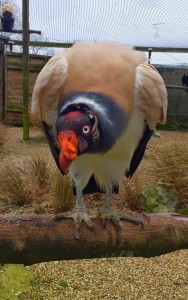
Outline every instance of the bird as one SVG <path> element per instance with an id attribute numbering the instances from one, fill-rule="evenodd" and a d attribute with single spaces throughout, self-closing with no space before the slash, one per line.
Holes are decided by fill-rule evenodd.
<path id="1" fill-rule="evenodd" d="M 181 79 L 182 85 L 184 87 L 188 87 L 188 73 L 187 72 L 184 74 L 183 75 Z M 185 89 L 185 92 L 188 92 L 188 90 Z"/>
<path id="2" fill-rule="evenodd" d="M 166 120 L 167 104 L 167 92 L 163 79 L 153 65 L 149 64 L 145 53 L 134 49 L 133 47 L 110 41 L 92 42 L 83 41 L 76 43 L 71 47 L 57 53 L 48 61 L 39 74 L 34 85 L 32 97 L 32 110 L 33 114 L 39 107 L 42 123 L 53 156 L 57 166 L 63 175 L 67 174 L 71 177 L 76 198 L 76 203 L 74 209 L 65 215 L 74 219 L 77 234 L 79 238 L 81 222 L 85 221 L 89 228 L 93 229 L 93 224 L 84 201 L 84 194 L 105 193 L 105 200 L 98 213 L 102 220 L 112 220 L 119 233 L 123 227 L 118 213 L 113 207 L 112 194 L 118 193 L 120 180 L 125 176 L 131 178 L 142 160 L 147 145 L 158 122 L 164 124 Z M 129 215 L 127 219 L 134 222 Z"/>
<path id="3" fill-rule="evenodd" d="M 3 30 L 3 31 L 7 32 L 11 32 L 14 26 L 15 16 L 15 10 L 13 6 L 9 4 L 5 4 L 1 9 L 1 23 Z"/>

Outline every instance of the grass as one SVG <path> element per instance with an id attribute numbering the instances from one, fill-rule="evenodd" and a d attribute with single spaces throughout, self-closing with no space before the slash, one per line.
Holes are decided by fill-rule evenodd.
<path id="1" fill-rule="evenodd" d="M 63 212 L 71 209 L 72 208 L 75 201 L 75 197 L 74 197 L 72 189 L 72 185 L 70 179 L 68 175 L 62 176 L 58 170 L 54 170 L 51 180 L 52 188 L 51 201 L 54 212 L 55 213 Z"/>
<path id="2" fill-rule="evenodd" d="M 41 144 L 43 146 L 31 148 L 31 142 L 26 150 L 25 145 L 21 143 L 17 145 L 24 148 L 23 156 L 20 148 L 18 153 L 14 155 L 14 159 L 9 156 L 1 156 L 1 161 L 0 170 L 1 174 L 0 179 L 0 199 L 4 200 L 8 200 L 17 205 L 22 205 L 26 203 L 31 203 L 36 213 L 46 213 L 46 205 L 56 213 L 62 212 L 68 210 L 73 207 L 75 200 L 72 191 L 72 185 L 68 176 L 62 176 L 57 169 L 50 153 L 47 145 Z M 146 153 L 145 158 L 137 171 L 131 179 L 123 179 L 118 197 L 124 203 L 126 203 L 127 207 L 134 211 L 140 209 L 139 197 L 145 185 L 152 182 L 157 182 L 165 186 L 176 196 L 179 201 L 179 209 L 188 206 L 188 139 L 183 137 L 186 135 L 176 135 L 176 140 L 173 140 L 173 134 L 167 134 L 158 139 L 153 139 L 153 142 Z M 0 126 L 2 139 L 1 145 L 5 145 L 6 141 L 7 131 Z M 14 135 L 13 143 L 16 144 Z M 9 148 L 3 146 L 6 151 Z"/>
<path id="3" fill-rule="evenodd" d="M 49 158 L 44 156 L 44 154 L 41 150 L 40 152 L 33 153 L 28 156 L 21 158 L 9 158 L 6 162 L 2 168 L 1 172 L 0 183 L 1 200 L 8 200 L 17 205 L 22 205 L 29 202 L 40 199 L 41 200 L 43 194 L 47 193 L 49 184 L 50 186 L 51 166 L 49 160 Z"/>
<path id="4" fill-rule="evenodd" d="M 2 154 L 4 150 L 4 146 L 6 143 L 8 139 L 8 137 L 6 127 L 1 124 L 0 125 L 0 155 Z"/>
<path id="5" fill-rule="evenodd" d="M 188 205 L 188 143 L 186 140 L 178 139 L 169 144 L 163 145 L 153 150 L 153 158 L 155 169 L 154 168 L 156 178 L 158 183 L 163 185 L 175 195 L 179 203 L 180 207 Z"/>
<path id="6" fill-rule="evenodd" d="M 23 265 L 19 265 L 7 264 L 0 268 L 0 283 L 1 299 L 7 300 L 11 300 L 24 299 L 21 297 L 27 294 L 28 294 L 31 289 L 31 287 L 32 277 L 30 273 Z"/>
<path id="7" fill-rule="evenodd" d="M 0 180 L 0 187 L 1 197 L 0 195 L 1 200 L 7 200 L 13 202 L 13 203 L 18 205 L 22 205 L 27 202 L 30 199 L 31 191 L 29 188 L 29 183 L 28 179 L 27 174 L 22 164 L 21 166 L 20 163 L 21 162 L 10 159 L 8 164 L 6 164 L 2 170 L 2 174 Z"/>
<path id="8" fill-rule="evenodd" d="M 123 178 L 122 185 L 122 191 L 124 195 L 124 197 L 125 203 L 128 208 L 133 211 L 139 211 L 140 209 L 140 203 L 139 198 L 144 186 L 145 182 L 141 174 L 140 170 L 137 170 L 137 171 L 131 179 L 125 178 Z"/>
<path id="9" fill-rule="evenodd" d="M 122 185 L 121 189 L 123 194 L 126 206 L 130 209 L 134 211 L 140 211 L 140 200 L 139 202 L 140 195 L 146 185 L 156 182 L 158 184 L 163 186 L 173 194 L 177 199 L 178 203 L 177 208 L 177 212 L 182 208 L 188 207 L 188 139 L 183 135 L 177 132 L 178 133 L 174 136 L 177 137 L 173 140 L 171 135 L 160 138 L 154 140 L 155 143 L 150 145 L 148 152 L 146 151 L 145 157 L 140 166 L 134 175 L 131 179 L 123 178 Z"/>
<path id="10" fill-rule="evenodd" d="M 45 211 L 43 203 L 49 201 L 50 204 L 55 212 L 63 212 L 70 208 L 74 202 L 74 197 L 70 180 L 68 176 L 63 176 L 57 169 L 48 152 L 47 153 L 41 149 L 37 152 L 35 152 L 23 158 L 9 158 L 1 169 L 0 186 L 0 200 L 7 200 L 16 205 L 23 205 L 31 202 L 33 203 L 33 207 L 36 213 L 44 213 Z"/>
<path id="11" fill-rule="evenodd" d="M 51 159 L 48 154 L 44 150 L 40 149 L 38 152 L 34 152 L 34 154 L 31 154 L 29 160 L 28 158 L 27 164 L 29 165 L 30 175 L 32 180 L 38 187 L 40 189 L 44 188 L 45 186 L 49 185 L 50 181 L 52 164 Z"/>

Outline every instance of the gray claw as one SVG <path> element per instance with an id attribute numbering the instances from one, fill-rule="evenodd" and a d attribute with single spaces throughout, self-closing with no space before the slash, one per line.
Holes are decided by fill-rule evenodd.
<path id="1" fill-rule="evenodd" d="M 94 234 L 96 237 L 97 232 L 95 226 L 93 225 L 90 229 Z"/>
<path id="2" fill-rule="evenodd" d="M 103 228 L 103 229 L 107 229 L 105 228 L 107 227 L 109 223 L 109 219 L 105 218 L 103 220 L 102 218 Z"/>
<path id="3" fill-rule="evenodd" d="M 76 228 L 74 232 L 74 235 L 77 240 L 80 240 L 80 228 Z"/>
<path id="4" fill-rule="evenodd" d="M 96 230 L 92 221 L 90 217 L 85 209 L 83 210 L 75 208 L 72 211 L 61 213 L 55 216 L 55 220 L 65 219 L 68 218 L 72 218 L 74 221 L 75 226 L 75 230 L 74 235 L 76 239 L 80 239 L 81 233 L 80 234 L 80 229 L 82 221 L 84 221 L 90 230 L 96 235 Z"/>
<path id="5" fill-rule="evenodd" d="M 120 220 L 126 220 L 126 221 L 134 223 L 136 225 L 141 225 L 142 229 L 144 228 L 144 222 L 140 219 L 139 219 L 136 217 L 125 215 L 127 216 L 120 216 Z"/>

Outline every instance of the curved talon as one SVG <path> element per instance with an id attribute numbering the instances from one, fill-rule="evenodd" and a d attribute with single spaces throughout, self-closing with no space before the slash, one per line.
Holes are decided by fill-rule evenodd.
<path id="1" fill-rule="evenodd" d="M 103 224 L 103 228 L 105 229 L 110 221 L 113 223 L 115 228 L 118 233 L 123 231 L 123 226 L 118 214 L 114 209 L 106 207 L 102 207 L 99 212 L 99 216 L 102 220 Z"/>
<path id="2" fill-rule="evenodd" d="M 69 212 L 60 213 L 54 216 L 55 221 L 56 220 L 59 220 L 68 218 L 72 218 L 72 216 L 71 211 L 67 211 Z"/>
<path id="3" fill-rule="evenodd" d="M 140 219 L 136 218 L 138 217 L 131 216 L 127 216 L 129 215 L 124 216 L 120 215 L 122 216 L 119 216 L 120 220 L 126 220 L 126 221 L 134 223 L 136 225 L 141 225 L 142 228 L 144 228 L 144 222 Z"/>
<path id="4" fill-rule="evenodd" d="M 104 229 L 106 228 L 109 221 L 110 221 L 113 223 L 116 230 L 119 235 L 121 235 L 123 232 L 123 224 L 121 220 L 125 220 L 129 222 L 131 222 L 137 225 L 141 225 L 143 229 L 144 228 L 144 224 L 143 221 L 135 217 L 126 215 L 125 216 L 119 215 L 118 215 L 117 211 L 116 211 L 110 207 L 111 208 L 106 207 L 102 207 L 99 212 L 99 216 L 102 220 Z"/>
<path id="5" fill-rule="evenodd" d="M 105 218 L 101 218 L 102 220 L 103 225 L 103 229 L 107 229 L 105 228 L 107 227 L 109 223 L 109 219 Z"/>
<path id="6" fill-rule="evenodd" d="M 74 237 L 79 240 L 80 238 L 80 228 L 76 228 L 74 232 Z"/>
<path id="7" fill-rule="evenodd" d="M 80 230 L 82 221 L 84 221 L 89 229 L 96 235 L 96 230 L 92 221 L 90 217 L 87 213 L 87 209 L 84 207 L 82 208 L 78 207 L 80 208 L 75 207 L 72 211 L 68 211 L 68 212 L 61 213 L 55 216 L 56 221 L 57 220 L 71 218 L 74 220 L 75 228 L 74 235 L 76 239 L 80 239 Z"/>

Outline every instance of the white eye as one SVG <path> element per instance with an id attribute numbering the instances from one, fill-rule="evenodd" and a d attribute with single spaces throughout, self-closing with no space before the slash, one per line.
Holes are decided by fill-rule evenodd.
<path id="1" fill-rule="evenodd" d="M 82 131 L 84 134 L 88 134 L 90 131 L 90 126 L 89 125 L 85 125 L 84 127 L 83 125 Z"/>

